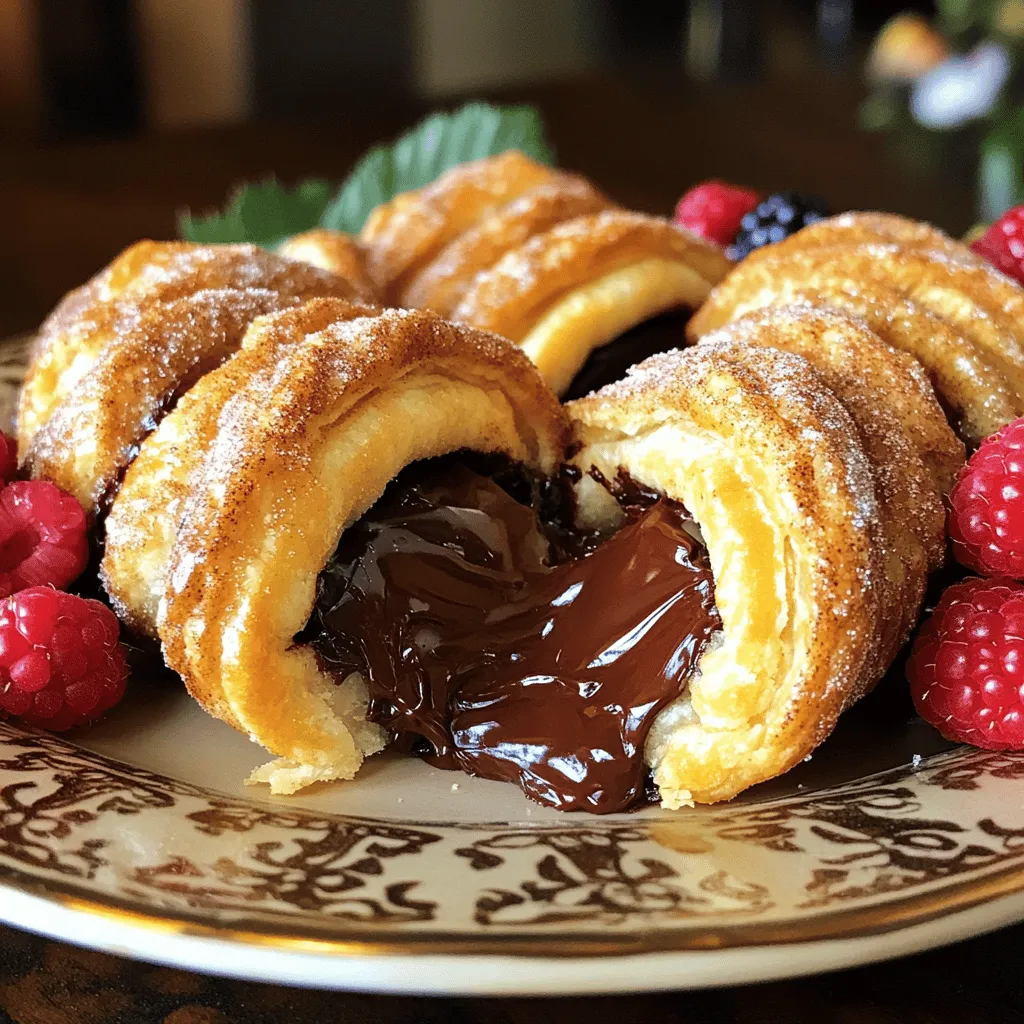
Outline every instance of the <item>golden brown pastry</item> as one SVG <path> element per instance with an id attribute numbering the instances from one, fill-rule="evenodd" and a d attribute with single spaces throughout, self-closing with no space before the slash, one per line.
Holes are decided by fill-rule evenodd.
<path id="1" fill-rule="evenodd" d="M 828 735 L 841 712 L 871 687 L 887 668 L 920 610 L 926 571 L 942 557 L 941 484 L 957 460 L 957 445 L 911 364 L 886 351 L 865 326 L 833 314 L 798 309 L 767 315 L 728 327 L 693 349 L 655 356 L 631 370 L 626 379 L 567 406 L 580 449 L 573 460 L 585 472 L 595 468 L 611 479 L 623 468 L 637 482 L 682 502 L 697 520 L 710 555 L 723 631 L 720 644 L 706 652 L 686 693 L 659 715 L 648 739 L 646 756 L 666 807 L 724 800 L 795 765 Z M 607 512 L 601 489 L 588 483 L 579 488 L 583 514 L 598 522 Z M 920 523 L 908 518 L 908 505 L 924 502 Z"/>
<path id="2" fill-rule="evenodd" d="M 119 617 L 137 633 L 157 638 L 157 611 L 165 589 L 167 567 L 183 502 L 188 496 L 192 473 L 200 466 L 217 430 L 218 419 L 225 402 L 274 364 L 272 353 L 303 342 L 306 336 L 355 317 L 376 316 L 377 309 L 337 299 L 315 299 L 304 305 L 253 321 L 240 348 L 218 368 L 202 377 L 183 397 L 139 447 L 138 454 L 128 468 L 105 521 L 104 555 L 100 571 L 105 588 Z"/>
<path id="3" fill-rule="evenodd" d="M 550 474 L 560 460 L 567 439 L 564 411 L 523 353 L 500 338 L 446 323 L 433 313 L 391 310 L 352 319 L 351 307 L 342 307 L 332 323 L 328 303 L 315 303 L 258 321 L 238 358 L 252 374 L 241 388 L 231 362 L 204 379 L 203 391 L 226 391 L 214 428 L 179 506 L 157 623 L 166 658 L 203 706 L 270 749 L 279 759 L 253 776 L 279 792 L 291 792 L 316 780 L 352 777 L 365 755 L 383 745 L 381 729 L 365 721 L 365 695 L 357 676 L 339 688 L 321 669 L 311 648 L 291 642 L 310 617 L 318 573 L 335 550 L 341 533 L 379 497 L 388 482 L 409 462 L 461 449 L 501 453 Z M 144 442 L 132 475 L 138 478 L 146 466 L 163 473 L 173 452 L 162 435 L 166 426 L 180 439 L 188 405 Z M 144 495 L 145 484 L 135 480 L 131 494 Z M 149 447 L 160 447 L 161 457 L 148 459 Z"/>
<path id="4" fill-rule="evenodd" d="M 373 277 L 391 302 L 435 310 L 462 322 L 500 333 L 522 345 L 555 390 L 563 393 L 591 351 L 644 320 L 672 308 L 697 306 L 731 266 L 722 251 L 663 219 L 622 211 L 579 177 L 541 167 L 516 152 L 459 166 L 426 188 L 403 194 L 372 215 L 362 235 Z"/>
<path id="5" fill-rule="evenodd" d="M 813 224 L 780 243 L 755 251 L 724 280 L 690 321 L 687 332 L 692 341 L 751 310 L 801 299 L 861 316 L 886 342 L 918 358 L 942 397 L 961 436 L 972 446 L 1024 411 L 1024 289 L 976 257 L 970 250 L 929 226 L 883 214 L 850 214 Z"/>
<path id="6" fill-rule="evenodd" d="M 450 242 L 482 219 L 529 190 L 570 176 L 533 161 L 516 150 L 458 165 L 421 189 L 403 193 L 373 210 L 362 230 L 360 239 L 366 249 L 370 276 L 389 303 L 402 305 L 404 292 L 415 276 Z"/>
<path id="7" fill-rule="evenodd" d="M 366 255 L 358 240 L 342 232 L 321 228 L 317 228 L 293 236 L 277 247 L 277 254 L 301 261 L 331 272 L 345 279 L 355 286 L 360 296 L 368 301 L 376 296 L 376 290 L 366 270 Z"/>
<path id="8" fill-rule="evenodd" d="M 100 514 L 142 439 L 192 384 L 236 350 L 248 325 L 259 315 L 292 306 L 314 296 L 362 297 L 365 289 L 335 274 L 246 245 L 200 246 L 178 243 L 143 242 L 131 247 L 87 285 L 68 296 L 43 326 L 21 397 L 19 413 L 19 445 L 23 461 L 33 476 L 49 479 L 68 490 L 93 514 Z"/>

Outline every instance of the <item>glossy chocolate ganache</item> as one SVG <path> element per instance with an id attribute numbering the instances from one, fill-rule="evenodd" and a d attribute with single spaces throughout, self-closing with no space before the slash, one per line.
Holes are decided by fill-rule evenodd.
<path id="1" fill-rule="evenodd" d="M 644 801 L 647 779 L 642 748 L 657 712 L 682 693 L 719 620 L 707 552 L 691 532 L 693 523 L 681 504 L 641 490 L 622 477 L 612 488 L 625 512 L 623 527 L 606 539 L 565 529 L 555 486 L 532 484 L 521 474 L 485 475 L 456 456 L 414 464 L 396 479 L 370 511 L 344 533 L 334 558 L 320 575 L 314 613 L 297 641 L 312 643 L 323 664 L 340 680 L 357 671 L 369 681 L 369 717 L 390 731 L 395 744 L 439 766 L 518 784 L 530 798 L 553 807 L 605 813 L 627 809 Z"/>

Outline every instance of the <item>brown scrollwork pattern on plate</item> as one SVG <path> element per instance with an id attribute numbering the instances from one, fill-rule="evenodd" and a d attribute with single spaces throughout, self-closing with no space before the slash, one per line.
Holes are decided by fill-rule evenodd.
<path id="1" fill-rule="evenodd" d="M 515 877 L 528 876 L 514 889 L 500 887 L 484 891 L 477 900 L 473 919 L 481 925 L 543 925 L 585 920 L 619 925 L 631 918 L 651 916 L 692 917 L 713 908 L 723 913 L 730 904 L 749 913 L 758 913 L 772 906 L 766 886 L 735 880 L 722 871 L 713 871 L 686 884 L 678 871 L 662 859 L 650 856 L 650 835 L 645 827 L 580 828 L 551 831 L 513 831 L 483 839 L 454 851 L 478 871 L 506 868 L 512 859 L 519 861 Z"/>
<path id="2" fill-rule="evenodd" d="M 1018 796 L 1024 758 L 962 749 L 934 756 L 924 762 L 809 793 L 672 814 L 654 813 L 556 825 L 390 821 L 316 812 L 266 800 L 236 798 L 83 750 L 70 741 L 0 721 L 0 889 L 4 878 L 59 890 L 63 883 L 145 911 L 187 913 L 214 922 L 244 915 L 247 921 L 344 937 L 346 926 L 386 930 L 432 926 L 450 933 L 607 933 L 640 925 L 669 927 L 700 919 L 728 929 L 730 922 L 798 917 L 935 887 L 1024 863 L 1024 807 Z"/>

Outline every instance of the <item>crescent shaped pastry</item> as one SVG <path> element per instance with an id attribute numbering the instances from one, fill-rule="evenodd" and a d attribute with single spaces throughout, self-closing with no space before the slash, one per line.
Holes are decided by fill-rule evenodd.
<path id="1" fill-rule="evenodd" d="M 58 334 L 46 335 L 50 345 L 39 359 L 53 370 L 71 359 L 72 368 L 60 378 L 44 421 L 41 403 L 33 402 L 31 389 L 23 393 L 22 412 L 37 425 L 22 461 L 34 477 L 49 479 L 75 496 L 95 518 L 102 513 L 142 440 L 192 384 L 236 350 L 248 325 L 258 316 L 291 306 L 316 295 L 351 296 L 359 293 L 357 286 L 334 274 L 248 246 L 174 247 L 175 259 L 162 267 L 163 275 L 144 289 L 139 282 L 152 275 L 152 264 L 144 264 L 124 285 L 122 295 L 132 294 L 132 301 L 98 300 Z M 41 372 L 31 378 L 37 382 L 48 374 Z"/>
<path id="2" fill-rule="evenodd" d="M 962 437 L 972 445 L 1024 411 L 1024 288 L 972 257 L 963 259 L 957 252 L 887 243 L 858 242 L 850 245 L 828 244 L 790 248 L 767 246 L 742 263 L 719 285 L 688 325 L 689 338 L 697 339 L 751 309 L 811 297 L 816 304 L 831 305 L 862 315 L 887 342 L 919 358 L 946 404 Z"/>
<path id="3" fill-rule="evenodd" d="M 319 294 L 336 294 L 343 297 L 374 300 L 352 285 L 316 269 L 274 255 L 251 245 L 199 245 L 145 240 L 132 245 L 85 285 L 68 294 L 41 326 L 21 394 L 18 416 L 19 450 L 26 451 L 36 431 L 89 368 L 108 342 L 131 324 L 140 306 L 182 299 L 200 290 L 259 288 L 300 299 Z"/>
<path id="4" fill-rule="evenodd" d="M 610 208 L 612 204 L 592 186 L 582 179 L 564 176 L 558 180 L 532 189 L 486 216 L 449 243 L 414 277 L 401 296 L 401 304 L 415 308 L 429 308 L 449 317 L 472 286 L 477 275 L 493 267 L 506 252 L 517 248 L 533 236 L 544 232 L 562 222 Z"/>
<path id="5" fill-rule="evenodd" d="M 345 279 L 356 287 L 360 296 L 366 300 L 372 299 L 377 294 L 366 268 L 366 255 L 358 240 L 342 232 L 327 229 L 317 228 L 292 236 L 276 248 L 278 254 L 331 272 Z"/>
<path id="6" fill-rule="evenodd" d="M 564 222 L 506 253 L 490 270 L 480 273 L 453 313 L 454 319 L 507 336 L 523 348 L 557 392 L 564 392 L 591 352 L 647 318 L 675 307 L 697 307 L 731 266 L 722 252 L 664 219 L 618 210 L 608 210 Z"/>
<path id="7" fill-rule="evenodd" d="M 741 329 L 747 340 L 733 341 L 728 331 L 694 348 L 655 356 L 631 370 L 626 379 L 568 405 L 579 449 L 573 460 L 585 472 L 595 468 L 611 479 L 622 469 L 638 482 L 682 502 L 700 525 L 715 576 L 716 602 L 723 625 L 721 643 L 705 652 L 687 693 L 665 709 L 655 722 L 644 749 L 666 807 L 724 800 L 795 765 L 829 734 L 839 714 L 874 684 L 894 656 L 906 622 L 918 612 L 926 560 L 910 557 L 893 577 L 886 576 L 908 539 L 894 521 L 899 505 L 882 487 L 887 467 L 880 461 L 893 452 L 881 429 L 869 438 L 809 361 L 796 353 L 751 345 L 756 327 Z M 913 606 L 900 615 L 901 629 L 886 621 L 903 600 Z M 844 384 L 845 398 L 853 408 L 863 395 Z M 843 327 L 837 319 L 828 323 L 840 346 Z M 849 335 L 854 352 L 864 340 L 854 327 Z M 907 451 L 899 455 L 904 467 L 913 462 Z M 592 489 L 579 489 L 583 503 Z"/>
<path id="8" fill-rule="evenodd" d="M 400 303 L 402 292 L 418 269 L 426 265 L 446 245 L 484 217 L 530 189 L 549 183 L 563 176 L 560 172 L 544 166 L 513 150 L 502 154 L 457 165 L 423 188 L 400 194 L 373 210 L 362 230 L 360 239 L 367 251 L 367 266 L 372 279 L 389 302 Z"/>
<path id="9" fill-rule="evenodd" d="M 881 675 L 914 626 L 924 594 L 927 574 L 943 565 L 946 548 L 945 511 L 942 498 L 950 490 L 965 459 L 964 446 L 952 432 L 923 372 L 913 359 L 890 348 L 863 323 L 837 313 L 808 306 L 792 306 L 757 311 L 706 337 L 704 344 L 723 338 L 750 346 L 766 346 L 798 354 L 808 361 L 855 421 L 861 446 L 873 469 L 884 566 L 883 577 L 875 582 L 884 608 L 879 638 L 877 675 Z"/>
<path id="10" fill-rule="evenodd" d="M 276 792 L 291 792 L 314 781 L 352 777 L 365 754 L 382 744 L 381 730 L 365 721 L 365 694 L 333 683 L 310 648 L 293 644 L 313 608 L 317 576 L 345 531 L 380 495 L 389 481 L 408 463 L 462 449 L 501 453 L 546 473 L 554 472 L 567 440 L 565 413 L 526 356 L 501 338 L 447 323 L 428 311 L 388 311 L 324 326 L 292 345 L 252 345 L 251 352 L 265 354 L 266 368 L 224 403 L 200 473 L 194 473 L 179 518 L 157 624 L 166 659 L 203 706 L 270 749 L 279 759 L 255 774 Z"/>
<path id="11" fill-rule="evenodd" d="M 831 308 L 865 320 L 873 331 L 893 347 L 912 355 L 926 371 L 935 390 L 942 398 L 961 437 L 973 446 L 1024 412 L 1024 400 L 1015 392 L 1001 372 L 967 339 L 939 317 L 915 304 L 897 291 L 878 282 L 857 280 L 806 253 L 796 265 L 785 252 L 742 265 L 742 277 L 737 290 L 743 292 L 730 307 L 730 316 L 736 318 L 762 307 L 800 302 Z M 714 306 L 707 304 L 692 317 L 686 330 L 693 342 L 719 322 L 723 310 L 713 295 Z"/>
<path id="12" fill-rule="evenodd" d="M 188 495 L 193 474 L 203 465 L 203 458 L 217 433 L 219 414 L 227 401 L 261 375 L 274 371 L 277 350 L 300 343 L 308 336 L 344 320 L 377 315 L 375 308 L 336 299 L 315 299 L 302 306 L 268 317 L 256 319 L 250 326 L 239 349 L 218 368 L 203 376 L 184 396 L 139 447 L 138 454 L 128 468 L 105 521 L 104 554 L 99 573 L 112 604 L 121 619 L 137 633 L 157 639 L 157 610 L 165 589 L 168 562 L 177 531 L 180 512 Z"/>

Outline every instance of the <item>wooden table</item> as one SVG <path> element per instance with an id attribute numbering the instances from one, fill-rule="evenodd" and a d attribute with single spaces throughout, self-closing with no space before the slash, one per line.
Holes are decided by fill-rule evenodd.
<path id="1" fill-rule="evenodd" d="M 136 964 L 0 929 L 0 1020 L 29 1024 L 111 1024 L 122 1021 L 185 1024 L 340 1021 L 600 1022 L 804 1022 L 972 1024 L 1024 1019 L 1024 986 L 1017 953 L 1024 937 L 1020 928 L 899 962 L 803 980 L 703 993 L 537 1002 L 526 999 L 429 1001 L 316 993 L 216 980 Z M 783 59 L 767 81 L 746 87 L 687 83 L 679 73 L 575 81 L 515 96 L 541 104 L 562 162 L 588 174 L 620 201 L 647 210 L 667 212 L 681 192 L 695 181 L 715 175 L 768 190 L 789 187 L 817 190 L 837 208 L 876 207 L 928 218 L 957 233 L 971 224 L 973 201 L 970 178 L 919 179 L 906 172 L 887 150 L 884 140 L 857 132 L 854 114 L 863 89 L 856 72 L 829 72 L 782 40 Z M 331 117 L 303 123 L 266 124 L 142 140 L 33 148 L 0 148 L 0 233 L 0 332 L 30 329 L 58 298 L 138 237 L 171 235 L 174 209 L 186 204 L 198 209 L 220 201 L 231 182 L 275 172 L 285 180 L 311 174 L 339 177 L 370 142 L 392 134 L 419 112 L 403 104 L 377 108 L 362 103 Z"/>

